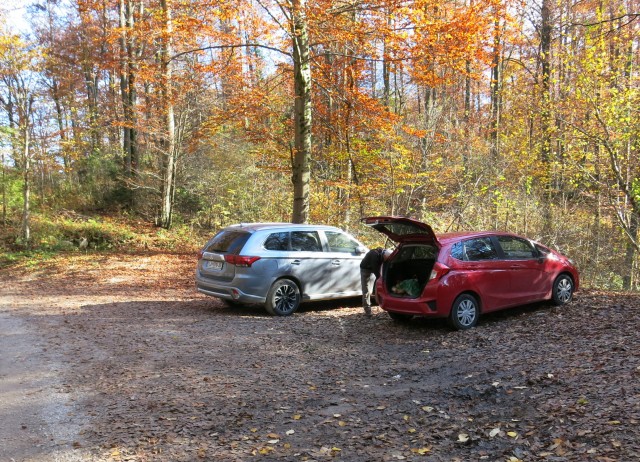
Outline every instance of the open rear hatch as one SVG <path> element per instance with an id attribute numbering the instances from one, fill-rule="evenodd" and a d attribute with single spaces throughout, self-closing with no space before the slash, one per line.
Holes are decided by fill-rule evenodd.
<path id="1" fill-rule="evenodd" d="M 361 220 L 362 223 L 389 237 L 393 241 L 398 243 L 417 242 L 431 244 L 440 247 L 439 243 L 431 227 L 427 224 L 407 217 L 387 216 L 377 216 L 375 217 L 366 217 Z"/>

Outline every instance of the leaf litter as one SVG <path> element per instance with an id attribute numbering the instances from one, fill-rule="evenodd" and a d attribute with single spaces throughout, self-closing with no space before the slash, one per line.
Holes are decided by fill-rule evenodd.
<path id="1" fill-rule="evenodd" d="M 291 318 L 273 318 L 256 306 L 230 308 L 215 300 L 193 292 L 194 257 L 187 254 L 73 254 L 44 264 L 42 268 L 2 270 L 3 309 L 28 321 L 40 336 L 48 354 L 64 357 L 66 366 L 59 371 L 67 391 L 88 419 L 78 439 L 68 445 L 91 451 L 99 461 L 281 460 L 290 461 L 346 460 L 363 462 L 372 460 L 609 461 L 640 460 L 640 335 L 639 296 L 583 290 L 568 307 L 537 304 L 483 317 L 476 329 L 452 333 L 442 321 L 422 320 L 396 324 L 379 308 L 372 319 L 365 318 L 357 300 L 309 303 Z"/>

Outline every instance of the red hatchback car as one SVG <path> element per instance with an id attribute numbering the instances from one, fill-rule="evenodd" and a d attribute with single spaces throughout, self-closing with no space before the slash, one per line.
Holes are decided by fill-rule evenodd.
<path id="1" fill-rule="evenodd" d="M 409 218 L 380 216 L 364 218 L 362 222 L 387 236 L 399 245 L 384 263 L 376 287 L 378 304 L 395 320 L 403 321 L 415 316 L 446 318 L 455 329 L 469 329 L 476 325 L 480 314 L 543 300 L 550 300 L 559 305 L 568 303 L 579 286 L 579 274 L 573 263 L 566 257 L 534 241 L 513 234 L 500 232 L 469 232 L 440 234 L 436 236 L 429 225 Z"/>

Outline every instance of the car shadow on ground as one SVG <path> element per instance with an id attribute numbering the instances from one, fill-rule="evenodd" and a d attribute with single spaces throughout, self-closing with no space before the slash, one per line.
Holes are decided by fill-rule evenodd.
<path id="1" fill-rule="evenodd" d="M 279 325 L 296 320 L 330 318 L 365 324 L 372 330 L 381 329 L 393 329 L 397 331 L 416 334 L 422 332 L 431 332 L 440 334 L 453 331 L 447 319 L 437 318 L 415 317 L 405 321 L 396 321 L 390 318 L 387 312 L 376 306 L 373 310 L 374 314 L 371 318 L 367 318 L 361 308 L 359 298 L 324 301 L 303 302 L 295 314 L 285 317 L 273 316 L 267 313 L 262 305 L 248 304 L 229 306 L 220 300 L 207 297 L 184 300 L 168 301 L 149 300 L 82 305 L 81 311 L 75 314 L 112 320 L 122 319 L 128 322 L 156 322 L 160 321 L 174 323 L 177 329 L 183 322 L 206 322 L 212 318 L 224 318 L 231 321 L 235 318 L 250 319 Z M 540 302 L 534 304 L 526 305 L 482 315 L 476 327 L 486 329 L 501 328 L 524 317 L 528 317 L 551 310 L 558 309 L 549 302 Z"/>

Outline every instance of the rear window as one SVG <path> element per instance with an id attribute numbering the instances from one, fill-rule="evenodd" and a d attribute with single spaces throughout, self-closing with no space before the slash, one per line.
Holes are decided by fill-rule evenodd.
<path id="1" fill-rule="evenodd" d="M 239 254 L 242 248 L 249 238 L 251 234 L 245 231 L 226 229 L 217 233 L 206 245 L 204 251 L 215 253 L 220 253 Z"/>

